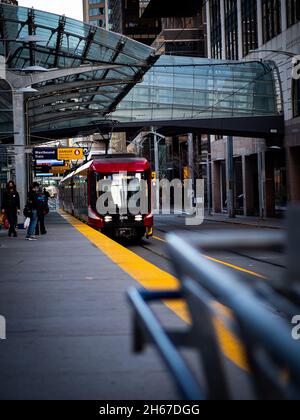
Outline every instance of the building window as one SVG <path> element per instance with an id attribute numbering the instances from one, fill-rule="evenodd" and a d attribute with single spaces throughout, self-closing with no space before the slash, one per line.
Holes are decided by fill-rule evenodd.
<path id="1" fill-rule="evenodd" d="M 212 58 L 219 59 L 223 58 L 222 57 L 222 34 L 220 4 L 219 0 L 212 0 L 210 3 L 211 30 L 212 53 Z"/>
<path id="2" fill-rule="evenodd" d="M 258 48 L 258 37 L 257 14 L 257 0 L 242 0 L 241 4 L 242 12 L 242 20 L 243 42 L 243 54 L 244 56 L 248 55 L 250 51 Z"/>
<path id="3" fill-rule="evenodd" d="M 89 24 L 90 22 L 90 24 L 95 26 L 104 27 L 104 21 L 100 19 L 98 20 L 90 20 Z"/>
<path id="4" fill-rule="evenodd" d="M 104 11 L 104 8 L 93 8 L 89 10 L 89 14 L 91 17 L 101 15 L 103 15 Z"/>
<path id="5" fill-rule="evenodd" d="M 293 113 L 294 118 L 299 117 L 300 115 L 300 79 L 298 80 L 293 80 Z"/>
<path id="6" fill-rule="evenodd" d="M 262 0 L 262 4 L 263 26 L 263 33 L 264 43 L 266 43 L 281 33 L 281 0 Z"/>
<path id="7" fill-rule="evenodd" d="M 226 58 L 232 60 L 239 60 L 238 37 L 238 28 L 237 5 L 237 0 L 225 0 L 225 22 L 226 44 Z"/>
<path id="8" fill-rule="evenodd" d="M 287 18 L 287 24 L 288 28 L 300 21 L 300 1 L 298 0 L 286 0 Z"/>

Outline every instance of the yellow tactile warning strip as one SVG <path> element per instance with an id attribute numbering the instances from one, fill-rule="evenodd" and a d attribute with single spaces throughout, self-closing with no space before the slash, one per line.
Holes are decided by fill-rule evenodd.
<path id="1" fill-rule="evenodd" d="M 250 270 L 234 265 L 218 259 L 212 258 L 214 257 L 205 256 L 205 258 L 209 260 L 233 269 L 250 275 L 261 279 L 263 280 L 267 280 L 267 277 L 264 276 L 260 274 Z"/>
<path id="2" fill-rule="evenodd" d="M 100 250 L 122 269 L 131 277 L 148 290 L 177 290 L 179 285 L 178 280 L 168 273 L 162 270 L 116 242 L 73 217 L 61 211 L 61 215 L 84 236 L 88 239 Z M 215 318 L 215 325 L 222 350 L 225 356 L 241 369 L 248 371 L 248 367 L 242 346 L 238 338 L 234 336 L 221 319 Z M 165 301 L 164 304 L 186 323 L 190 323 L 190 319 L 187 307 L 183 301 L 169 302 Z"/>
<path id="3" fill-rule="evenodd" d="M 261 279 L 266 280 L 267 280 L 267 277 L 255 272 L 244 268 L 239 266 L 234 265 L 224 261 L 208 256 L 204 255 L 205 258 L 209 260 L 218 264 L 226 266 L 226 267 L 234 269 L 234 270 L 242 272 Z M 156 236 L 154 236 L 153 239 L 166 243 L 166 240 Z"/>

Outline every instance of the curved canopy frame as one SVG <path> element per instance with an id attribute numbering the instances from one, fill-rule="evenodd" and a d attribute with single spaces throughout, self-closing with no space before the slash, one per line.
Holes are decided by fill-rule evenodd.
<path id="1" fill-rule="evenodd" d="M 83 118 L 83 124 L 93 125 L 94 120 L 103 118 L 114 110 L 119 102 L 142 77 L 156 59 L 153 49 L 121 35 L 66 17 L 31 9 L 0 3 L 0 55 L 6 56 L 7 68 L 14 82 L 14 88 L 21 88 L 27 86 L 31 86 L 39 92 L 29 99 L 29 121 L 32 130 L 43 130 L 46 124 L 55 121 L 55 127 L 59 129 L 59 121 L 72 121 L 72 113 L 77 126 L 81 125 L 78 119 Z M 50 72 L 35 73 L 28 75 L 25 70 L 29 67 L 44 67 Z M 28 42 L 33 35 L 37 42 Z"/>

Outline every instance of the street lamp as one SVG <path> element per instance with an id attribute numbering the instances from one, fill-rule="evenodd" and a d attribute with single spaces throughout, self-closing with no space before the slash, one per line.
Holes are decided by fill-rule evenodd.
<path id="1" fill-rule="evenodd" d="M 38 90 L 31 87 L 24 87 L 26 88 L 21 88 L 17 90 L 16 89 L 16 93 L 31 94 L 37 93 L 39 92 Z"/>
<path id="2" fill-rule="evenodd" d="M 30 66 L 23 69 L 20 69 L 21 72 L 28 73 L 33 73 L 37 72 L 41 73 L 45 72 L 49 72 L 50 70 L 41 66 Z"/>

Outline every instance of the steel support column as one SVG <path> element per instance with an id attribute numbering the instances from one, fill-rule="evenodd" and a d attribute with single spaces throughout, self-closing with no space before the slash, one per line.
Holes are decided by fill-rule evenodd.
<path id="1" fill-rule="evenodd" d="M 233 143 L 233 138 L 232 136 L 228 136 L 227 141 L 227 165 L 226 163 L 227 170 L 227 202 L 228 214 L 229 218 L 234 218 L 235 216 L 234 195 L 234 164 Z"/>
<path id="2" fill-rule="evenodd" d="M 262 150 L 258 152 L 258 172 L 259 194 L 259 214 L 261 219 L 264 219 L 266 216 L 266 176 L 265 155 L 265 150 Z"/>
<path id="3" fill-rule="evenodd" d="M 154 158 L 155 162 L 156 182 L 156 193 L 155 206 L 157 211 L 159 212 L 160 206 L 160 174 L 159 155 L 159 141 L 160 141 L 157 135 L 156 134 L 156 129 L 153 127 L 152 129 L 154 137 Z"/>
<path id="4" fill-rule="evenodd" d="M 207 136 L 208 140 L 208 149 L 207 168 L 207 198 L 208 214 L 211 215 L 212 213 L 212 206 L 213 208 L 212 201 L 212 163 L 211 158 L 212 160 L 211 147 L 211 135 L 209 135 Z"/>
<path id="5" fill-rule="evenodd" d="M 189 173 L 189 177 L 192 181 L 193 189 L 194 187 L 194 137 L 192 133 L 188 134 L 188 161 Z"/>
<path id="6" fill-rule="evenodd" d="M 14 134 L 15 154 L 16 183 L 18 191 L 20 195 L 21 209 L 25 206 L 27 194 L 27 170 L 25 149 L 26 143 L 25 109 L 24 98 L 24 94 L 19 92 L 13 91 L 13 106 L 14 128 Z"/>

